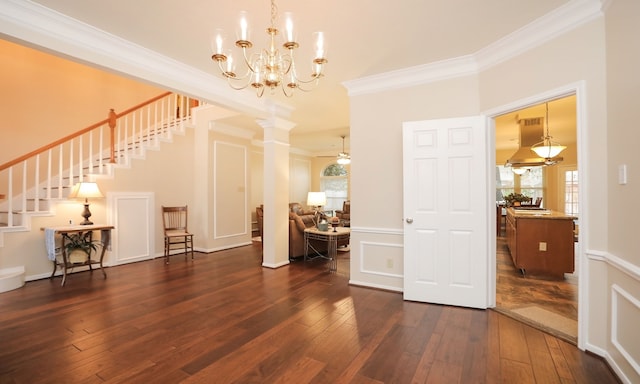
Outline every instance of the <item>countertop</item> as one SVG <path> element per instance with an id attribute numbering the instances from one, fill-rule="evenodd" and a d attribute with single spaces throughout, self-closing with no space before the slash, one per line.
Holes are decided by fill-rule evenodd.
<path id="1" fill-rule="evenodd" d="M 508 208 L 507 211 L 516 218 L 548 219 L 559 220 L 576 220 L 577 217 L 564 214 L 565 213 L 544 209 L 539 210 L 527 209 L 520 209 Z"/>

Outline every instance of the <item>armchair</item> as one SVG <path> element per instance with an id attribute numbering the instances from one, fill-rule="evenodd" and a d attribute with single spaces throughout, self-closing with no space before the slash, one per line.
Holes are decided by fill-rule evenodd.
<path id="1" fill-rule="evenodd" d="M 343 206 L 342 210 L 336 210 L 336 215 L 340 220 L 342 226 L 346 227 L 350 227 L 350 200 L 347 200 L 343 202 Z"/>

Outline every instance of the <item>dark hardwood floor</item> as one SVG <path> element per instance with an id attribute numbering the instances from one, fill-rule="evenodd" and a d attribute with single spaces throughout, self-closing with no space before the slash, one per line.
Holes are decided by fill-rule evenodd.
<path id="1" fill-rule="evenodd" d="M 194 262 L 177 255 L 168 266 L 160 259 L 108 268 L 106 280 L 100 272 L 70 274 L 65 287 L 60 287 L 60 277 L 30 282 L 22 288 L 0 294 L 0 383 L 391 383 L 617 383 L 616 378 L 600 358 L 579 350 L 572 344 L 524 324 L 493 310 L 478 310 L 403 301 L 402 294 L 348 285 L 349 253 L 339 253 L 338 273 L 327 273 L 324 261 L 298 262 L 275 270 L 261 267 L 260 244 L 208 254 L 197 254 Z"/>

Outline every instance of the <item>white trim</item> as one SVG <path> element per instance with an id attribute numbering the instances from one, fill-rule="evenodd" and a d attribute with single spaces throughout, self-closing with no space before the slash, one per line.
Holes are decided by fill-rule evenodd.
<path id="1" fill-rule="evenodd" d="M 218 161 L 219 147 L 225 146 L 241 150 L 244 163 L 242 165 L 243 179 L 244 185 L 242 186 L 244 189 L 243 200 L 244 204 L 243 209 L 243 217 L 247 217 L 250 215 L 247 203 L 248 199 L 247 197 L 249 186 L 248 173 L 249 161 L 248 150 L 246 146 L 237 144 L 222 140 L 213 140 L 213 154 L 212 156 L 215 170 L 213 173 L 213 190 L 216 197 L 213 200 L 213 211 L 215 212 L 213 220 L 214 224 L 213 233 L 213 240 L 231 238 L 250 234 L 246 219 L 244 222 L 244 230 L 240 232 L 223 235 L 218 235 L 218 229 L 220 228 L 219 219 L 224 220 L 218 216 L 218 187 L 220 187 L 218 179 L 220 174 L 219 169 L 228 166 Z"/>
<path id="2" fill-rule="evenodd" d="M 581 232 L 580 239 L 583 244 L 588 245 L 589 222 L 588 199 L 588 191 L 586 187 L 588 183 L 589 158 L 586 154 L 588 147 L 586 109 L 586 90 L 585 81 L 578 81 L 525 98 L 491 109 L 482 113 L 490 118 L 517 110 L 549 100 L 576 94 L 576 140 L 578 148 L 579 196 L 579 205 Z M 588 332 L 588 316 L 589 302 L 588 298 L 589 292 L 588 288 L 589 278 L 587 257 L 584 253 L 584 247 L 579 247 L 580 251 L 578 257 L 580 277 L 578 281 L 578 348 L 584 350 L 587 342 Z M 490 182 L 495 190 L 495 176 Z"/>
<path id="3" fill-rule="evenodd" d="M 506 61 L 561 35 L 579 27 L 603 15 L 600 0 L 571 0 L 571 1 L 512 33 L 478 51 L 474 54 L 389 72 L 346 81 L 342 83 L 347 89 L 349 96 L 353 96 L 374 93 L 440 81 L 452 78 L 473 75 Z"/>
<path id="4" fill-rule="evenodd" d="M 619 340 L 617 331 L 618 329 L 618 309 L 619 299 L 624 298 L 627 302 L 636 307 L 636 309 L 640 310 L 640 300 L 632 295 L 617 284 L 613 284 L 611 288 L 611 343 L 630 366 L 635 370 L 636 374 L 640 375 L 640 361 L 636 360 L 630 352 L 624 347 L 625 341 Z"/>
<path id="5" fill-rule="evenodd" d="M 478 70 L 482 71 L 506 61 L 574 29 L 603 15 L 601 9 L 600 0 L 573 0 L 504 37 L 473 54 L 478 64 Z"/>
<path id="6" fill-rule="evenodd" d="M 477 63 L 471 55 L 416 66 L 361 78 L 343 82 L 342 84 L 347 88 L 349 96 L 355 96 L 383 91 L 408 87 L 440 81 L 447 79 L 476 74 L 478 71 Z"/>
<path id="7" fill-rule="evenodd" d="M 404 236 L 404 230 L 402 229 L 385 228 L 369 227 L 355 227 L 351 226 L 351 233 L 373 234 L 392 235 L 397 235 Z"/>
<path id="8" fill-rule="evenodd" d="M 383 247 L 396 248 L 404 248 L 403 244 L 393 243 L 374 242 L 368 241 L 360 241 L 359 246 L 359 257 L 360 259 L 359 264 L 361 273 L 370 275 L 374 275 L 393 278 L 404 278 L 404 274 L 387 273 L 374 270 L 368 270 L 363 268 L 365 261 L 365 246 Z M 399 290 L 402 291 L 402 289 Z"/>
<path id="9" fill-rule="evenodd" d="M 155 194 L 152 192 L 107 192 L 107 208 L 106 213 L 107 219 L 107 223 L 116 227 L 112 230 L 111 241 L 111 250 L 108 256 L 105 256 L 105 266 L 112 266 L 153 259 L 156 257 L 155 252 L 155 236 L 154 234 L 157 229 L 155 219 Z M 147 252 L 144 254 L 124 259 L 120 257 L 121 251 L 119 241 L 120 234 L 124 230 L 119 227 L 119 200 L 129 200 L 141 200 L 145 206 L 147 211 L 146 219 L 147 229 L 146 237 L 139 236 L 140 241 L 145 242 Z"/>
<path id="10" fill-rule="evenodd" d="M 279 268 L 286 265 L 290 264 L 290 262 L 291 261 L 287 260 L 279 263 L 269 263 L 263 262 L 262 265 L 264 267 L 271 268 L 276 269 L 274 268 Z"/>
<path id="11" fill-rule="evenodd" d="M 373 284 L 369 282 L 365 282 L 357 280 L 350 279 L 349 282 L 350 285 L 359 286 L 363 287 L 379 289 L 383 290 L 396 292 L 398 293 L 402 293 L 402 288 L 391 286 L 384 285 L 380 284 Z"/>
<path id="12" fill-rule="evenodd" d="M 49 51 L 103 68 L 107 68 L 172 89 L 179 89 L 183 92 L 215 103 L 228 108 L 245 112 L 254 116 L 260 116 L 283 113 L 286 118 L 291 107 L 277 102 L 267 103 L 255 97 L 252 91 L 240 92 L 231 89 L 222 78 L 190 66 L 60 13 L 36 3 L 24 0 L 2 0 L 0 4 L 0 33 L 22 44 Z"/>

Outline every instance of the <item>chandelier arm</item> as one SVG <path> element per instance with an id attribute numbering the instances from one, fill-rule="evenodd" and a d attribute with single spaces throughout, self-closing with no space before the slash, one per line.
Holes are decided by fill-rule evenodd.
<path id="1" fill-rule="evenodd" d="M 236 78 L 227 77 L 227 80 L 228 84 L 232 89 L 237 90 L 242 90 L 247 88 L 252 83 L 249 81 L 247 81 L 246 84 L 238 86 L 233 83 L 234 81 L 237 82 L 241 80 Z"/>
<path id="2" fill-rule="evenodd" d="M 243 57 L 245 64 L 247 67 L 247 74 L 253 73 L 257 73 L 260 69 L 258 67 L 258 71 L 252 66 L 251 61 L 247 55 L 247 51 L 246 47 L 242 47 Z M 251 58 L 256 55 L 260 56 L 260 55 L 256 53 L 252 53 L 254 54 L 251 54 Z"/>
<path id="3" fill-rule="evenodd" d="M 294 88 L 290 88 L 290 87 L 284 84 L 284 81 L 280 83 L 281 89 L 285 97 L 290 98 L 294 95 L 294 91 L 293 93 Z M 287 88 L 291 89 L 291 92 L 287 93 Z"/>

